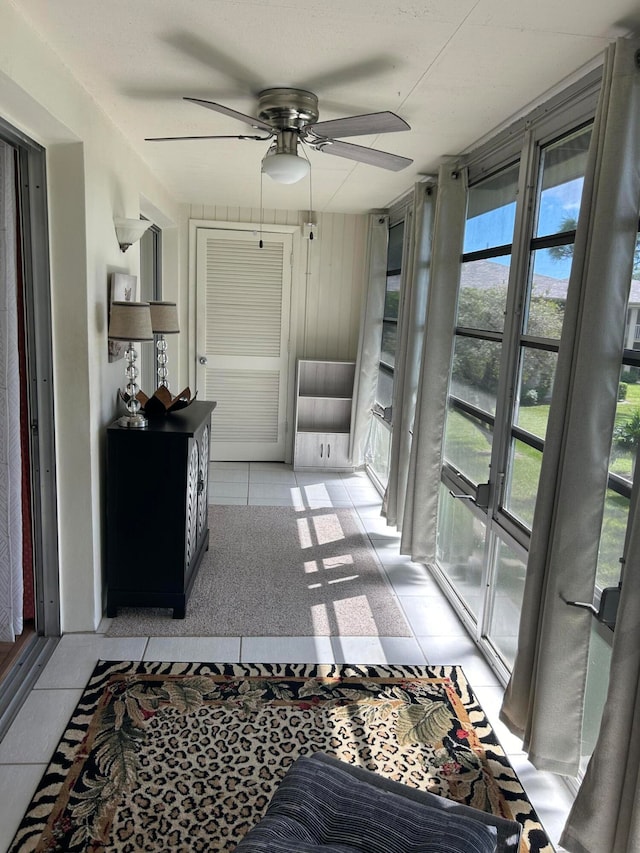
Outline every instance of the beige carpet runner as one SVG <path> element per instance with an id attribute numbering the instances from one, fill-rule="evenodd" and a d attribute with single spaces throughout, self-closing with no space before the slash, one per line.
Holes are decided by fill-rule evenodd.
<path id="1" fill-rule="evenodd" d="M 108 631 L 108 636 L 411 636 L 411 632 L 375 553 L 354 512 L 347 508 L 296 509 L 289 507 L 215 505 L 209 511 L 210 547 L 203 560 L 188 604 L 186 618 L 174 620 L 170 609 L 148 608 L 121 608 Z"/>

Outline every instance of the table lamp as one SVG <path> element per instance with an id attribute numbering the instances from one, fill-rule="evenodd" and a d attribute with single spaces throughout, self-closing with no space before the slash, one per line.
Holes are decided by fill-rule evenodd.
<path id="1" fill-rule="evenodd" d="M 132 343 L 153 340 L 153 334 L 149 302 L 140 302 L 114 301 L 111 306 L 108 335 L 111 340 L 126 341 L 128 345 L 125 353 L 126 365 L 125 372 L 127 383 L 125 389 L 128 414 L 121 417 L 118 422 L 121 427 L 130 428 L 146 428 L 148 421 L 140 412 L 140 403 L 136 396 L 140 389 L 136 382 L 138 371 L 136 365 L 137 353 Z"/>
<path id="2" fill-rule="evenodd" d="M 167 345 L 164 335 L 169 334 L 179 333 L 177 307 L 175 302 L 159 301 L 150 301 L 151 326 L 154 334 L 158 336 L 156 345 L 157 353 L 157 388 L 164 387 L 168 390 Z"/>

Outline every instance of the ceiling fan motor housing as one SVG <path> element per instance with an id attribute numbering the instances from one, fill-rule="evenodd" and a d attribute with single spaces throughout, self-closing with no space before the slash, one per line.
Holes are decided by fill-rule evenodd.
<path id="1" fill-rule="evenodd" d="M 317 95 L 305 90 L 288 88 L 269 88 L 259 93 L 259 100 L 257 117 L 271 126 L 278 131 L 286 130 L 299 131 L 307 125 L 316 123 L 319 116 Z"/>

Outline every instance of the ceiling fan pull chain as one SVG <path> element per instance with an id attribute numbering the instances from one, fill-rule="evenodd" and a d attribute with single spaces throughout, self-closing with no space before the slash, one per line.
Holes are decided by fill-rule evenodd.
<path id="1" fill-rule="evenodd" d="M 312 171 L 313 170 L 309 169 L 309 217 L 311 228 L 309 234 L 309 240 L 314 240 L 313 225 L 313 213 L 312 190 Z M 301 148 L 306 159 L 310 162 L 304 145 L 300 139 Z"/>
<path id="2" fill-rule="evenodd" d="M 262 249 L 264 245 L 262 237 L 263 219 L 263 179 L 264 175 L 262 169 L 260 171 L 260 231 L 259 248 Z"/>

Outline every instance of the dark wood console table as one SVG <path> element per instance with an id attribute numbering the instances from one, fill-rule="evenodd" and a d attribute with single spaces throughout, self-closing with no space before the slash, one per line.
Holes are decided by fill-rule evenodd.
<path id="1" fill-rule="evenodd" d="M 173 618 L 184 618 L 188 599 L 200 564 L 209 542 L 208 515 L 208 485 L 210 422 L 215 403 L 194 401 L 188 408 L 149 421 L 147 429 L 126 429 L 114 422 L 107 429 L 107 616 L 116 616 L 119 606 L 173 607 Z"/>

